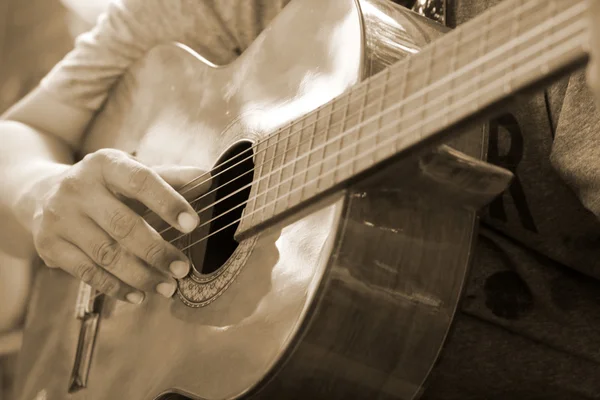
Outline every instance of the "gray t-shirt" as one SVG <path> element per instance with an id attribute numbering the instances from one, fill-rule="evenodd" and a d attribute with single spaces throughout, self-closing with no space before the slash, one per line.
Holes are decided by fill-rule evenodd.
<path id="1" fill-rule="evenodd" d="M 582 207 L 576 193 L 596 215 L 600 215 L 600 145 L 600 124 L 581 72 L 533 95 L 490 123 L 489 160 L 514 171 L 517 177 L 508 191 L 489 206 L 483 214 L 481 233 L 463 303 L 454 329 L 440 363 L 434 371 L 424 399 L 586 399 L 600 396 L 599 368 L 600 362 L 600 250 L 600 227 L 593 213 Z M 237 57 L 289 1 L 278 0 L 121 0 L 114 3 L 92 31 L 79 37 L 74 50 L 43 80 L 42 86 L 55 97 L 73 106 L 96 110 L 102 105 L 110 88 L 127 68 L 154 46 L 162 42 L 177 41 L 189 46 L 216 64 L 226 64 Z M 461 24 L 499 0 L 450 0 L 449 20 L 451 25 Z"/>
<path id="2" fill-rule="evenodd" d="M 256 37 L 283 8 L 290 0 L 113 0 L 108 11 L 101 16 L 93 29 L 77 38 L 75 47 L 42 81 L 41 85 L 57 98 L 73 106 L 96 111 L 101 106 L 113 84 L 131 64 L 144 56 L 147 51 L 158 44 L 176 41 L 188 46 L 213 63 L 221 65 L 231 62 L 245 50 Z"/>

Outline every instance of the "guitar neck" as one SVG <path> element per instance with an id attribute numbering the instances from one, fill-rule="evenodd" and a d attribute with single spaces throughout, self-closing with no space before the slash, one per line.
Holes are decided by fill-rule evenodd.
<path id="1" fill-rule="evenodd" d="M 357 85 L 353 89 L 275 133 L 257 145 L 255 183 L 238 230 L 238 236 L 243 237 L 342 187 L 358 175 L 366 172 L 391 159 L 408 156 L 415 151 L 448 137 L 451 128 L 476 120 L 488 114 L 500 104 L 527 90 L 540 85 L 587 61 L 587 0 L 506 0 L 429 45 L 420 52 L 386 69 Z"/>

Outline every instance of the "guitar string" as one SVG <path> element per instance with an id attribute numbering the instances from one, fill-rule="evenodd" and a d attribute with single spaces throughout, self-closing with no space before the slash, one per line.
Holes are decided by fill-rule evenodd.
<path id="1" fill-rule="evenodd" d="M 375 151 L 380 151 L 380 149 L 378 148 L 373 151 L 369 153 L 364 154 L 359 157 L 345 161 L 342 165 L 338 166 L 336 170 L 330 171 L 322 176 L 320 176 L 304 184 L 299 187 L 292 190 L 284 196 L 282 196 L 268 203 L 251 213 L 243 217 L 247 217 L 260 211 L 261 209 L 266 207 L 273 203 L 278 201 L 283 198 L 298 190 L 304 189 L 305 187 L 327 175 L 332 172 L 336 172 L 340 167 L 350 162 L 354 162 L 361 158 L 369 155 Z M 205 240 L 211 236 L 241 220 L 243 218 L 239 218 L 238 220 L 234 221 L 218 230 L 198 240 L 181 250 L 184 250 L 204 240 Z M 581 43 L 581 39 L 582 38 L 578 37 L 573 40 L 569 41 L 568 44 Z M 380 147 L 388 144 L 390 140 L 386 140 Z M 538 68 L 544 65 L 539 65 L 535 67 Z M 466 100 L 461 102 L 462 104 L 467 102 Z M 469 96 L 468 99 L 469 99 L 474 96 Z M 491 86 L 497 86 L 496 84 Z M 392 137 L 391 139 L 397 139 Z"/>
<path id="2" fill-rule="evenodd" d="M 207 224 L 240 207 L 246 203 L 252 200 L 259 198 L 259 196 L 272 190 L 274 188 L 268 188 L 268 189 L 248 199 L 242 203 L 223 213 L 219 215 L 212 218 L 211 220 L 207 221 L 197 227 L 199 228 Z M 481 78 L 487 75 L 493 74 L 497 69 L 501 69 L 505 63 L 501 63 L 495 68 L 490 70 L 485 74 L 480 77 Z M 284 183 L 295 178 L 299 174 L 295 174 L 282 182 L 278 183 L 277 187 L 281 187 Z M 372 134 L 362 138 L 358 140 L 360 142 L 366 139 L 368 139 L 380 133 L 381 132 L 376 132 Z M 312 152 L 307 155 L 309 155 L 319 150 L 319 148 L 327 147 L 328 141 L 317 148 Z M 551 38 L 545 38 L 542 42 L 538 43 L 534 48 L 538 48 L 543 44 Z M 326 160 L 334 156 L 337 156 L 337 154 L 332 154 L 324 160 L 317 165 L 322 166 Z M 529 56 L 529 54 L 525 53 L 520 55 L 519 59 Z M 509 58 L 511 65 L 514 65 L 515 60 Z M 307 173 L 312 167 L 300 172 L 301 173 Z M 200 211 L 201 212 L 211 207 L 213 205 L 209 205 Z M 263 178 L 273 175 L 273 174 L 278 171 L 276 170 L 271 173 Z M 183 234 L 175 239 L 176 241 L 187 234 Z M 462 86 L 463 90 L 466 86 L 467 87 L 472 85 L 472 83 Z M 400 137 L 408 136 L 404 132 Z M 381 116 L 383 116 L 393 110 L 388 111 Z M 250 184 L 245 186 L 248 187 L 255 183 Z M 244 187 L 237 191 L 238 192 L 244 189 Z M 283 168 L 287 165 L 283 165 L 282 167 L 277 169 Z M 563 30 L 562 32 L 563 34 L 567 31 Z M 391 123 L 394 124 L 398 122 L 396 121 Z M 376 118 L 381 119 L 382 117 Z M 418 123 L 416 126 L 419 127 Z M 305 156 L 303 155 L 301 158 Z M 212 204 L 216 204 L 216 202 Z M 235 194 L 236 192 L 232 193 Z"/>
<path id="3" fill-rule="evenodd" d="M 179 193 L 185 194 L 224 173 L 229 170 L 274 146 L 296 134 L 302 135 L 305 130 L 310 128 L 337 111 L 333 111 L 334 104 L 346 97 L 349 104 L 363 99 L 361 98 L 349 100 L 352 95 L 366 87 L 366 80 L 365 82 L 354 86 L 344 93 L 332 100 L 315 109 L 308 114 L 298 119 L 285 124 L 285 127 L 277 128 L 274 133 L 259 141 L 250 148 L 217 165 L 212 169 L 189 181 L 182 186 Z M 299 132 L 292 132 L 291 129 L 297 124 L 302 122 L 331 105 L 332 110 L 328 114 L 316 118 L 314 122 L 304 126 Z M 252 151 L 269 140 L 278 133 L 282 133 L 289 129 L 289 133 L 286 136 L 280 137 L 277 141 L 254 153 Z M 252 154 L 240 161 L 213 175 L 212 172 L 220 168 L 224 165 L 248 153 Z M 477 39 L 479 31 L 469 31 L 460 41 L 466 41 L 465 44 L 472 42 L 473 38 Z M 521 14 L 534 7 L 536 3 L 531 1 L 514 9 Z M 369 90 L 378 90 L 393 82 L 385 79 L 377 85 L 370 85 Z M 242 174 L 218 187 L 198 198 L 192 200 L 192 202 L 199 200 L 240 177 L 245 174 Z M 504 14 L 485 27 L 490 31 L 497 25 L 504 21 Z M 368 79 L 370 83 L 381 79 L 383 74 L 377 74 Z M 208 178 L 187 190 L 183 189 L 203 178 Z M 359 110 L 348 115 L 346 119 L 355 116 L 365 110 Z M 441 52 L 438 57 L 452 50 L 445 48 L 439 49 Z M 330 125 L 328 129 L 341 124 L 343 121 Z M 386 72 L 397 67 L 393 65 L 386 69 Z M 284 154 L 295 149 L 295 148 L 286 149 Z M 306 143 L 310 138 L 298 143 L 301 144 Z M 367 109 L 376 105 L 375 104 L 366 106 Z M 148 211 L 145 216 L 152 214 L 152 211 Z M 264 162 L 268 162 L 277 157 L 276 156 Z M 368 91 L 365 91 L 364 95 L 368 95 Z M 451 31 L 448 35 L 452 35 Z M 505 18 L 511 18 L 511 16 Z"/>
<path id="4" fill-rule="evenodd" d="M 245 218 L 260 211 L 260 210 L 300 189 L 302 189 L 310 184 L 319 180 L 319 179 L 335 170 L 331 170 L 326 173 L 298 187 L 293 189 L 285 195 L 273 200 L 243 217 Z M 184 251 L 207 239 L 225 229 L 242 220 L 242 218 L 238 218 L 238 219 L 205 236 L 182 248 L 181 251 Z M 336 169 L 343 166 L 349 162 L 355 162 L 360 158 L 367 156 L 374 152 L 382 150 L 380 148 L 386 145 L 390 144 L 390 139 L 397 140 L 397 137 L 391 137 L 382 142 L 379 147 L 374 150 L 355 158 L 351 159 L 336 167 Z M 582 42 L 581 37 L 576 37 L 569 41 L 564 47 L 568 51 L 572 49 L 573 45 Z M 472 95 L 461 100 L 460 105 L 467 104 L 471 97 L 474 97 Z M 495 82 L 490 85 L 486 86 L 487 90 L 499 85 Z M 531 71 L 541 67 L 545 64 L 537 65 L 534 65 Z M 433 116 L 438 118 L 441 114 L 437 114 Z M 391 126 L 387 126 L 385 129 L 389 128 Z M 187 234 L 180 237 L 186 236 Z M 558 50 L 559 48 L 554 49 Z"/>
<path id="5" fill-rule="evenodd" d="M 206 210 L 211 207 L 218 203 L 248 187 L 267 177 L 272 175 L 279 170 L 283 169 L 291 163 L 287 163 L 282 166 L 269 174 L 256 181 L 241 188 L 235 192 L 204 208 L 197 212 L 200 213 Z M 225 214 L 226 214 L 240 207 L 249 201 L 257 198 L 264 193 L 265 193 L 274 188 L 268 188 L 267 190 L 258 194 L 233 208 L 219 215 L 199 226 L 198 228 L 206 224 L 211 222 Z M 326 147 L 329 144 L 338 137 L 337 136 L 330 139 L 329 141 L 322 144 L 309 153 L 301 156 L 300 158 L 307 156 L 309 156 L 322 148 Z M 499 64 L 494 68 L 488 71 L 480 77 L 483 79 L 484 76 L 488 76 L 497 71 L 495 70 L 501 69 L 506 65 L 506 61 Z M 380 119 L 384 116 L 392 111 L 402 104 L 398 104 L 385 112 L 379 115 L 376 119 Z M 440 96 L 435 100 L 427 105 L 429 107 L 437 102 L 437 101 L 444 100 L 448 94 L 448 93 L 444 96 Z M 539 47 L 549 40 L 555 37 L 550 38 L 546 37 L 542 42 L 538 43 L 535 48 Z M 462 90 L 466 87 L 472 86 L 473 82 L 463 85 L 455 89 Z M 358 140 L 361 141 L 367 139 L 373 136 L 373 134 L 362 138 Z M 519 59 L 528 56 L 527 54 L 520 54 Z M 291 177 L 283 181 L 286 182 L 298 175 L 296 174 Z M 173 228 L 172 227 L 164 230 L 160 232 L 161 234 Z M 421 111 L 422 111 L 423 107 L 412 114 L 413 115 Z M 363 124 L 353 127 L 353 129 L 357 128 L 361 128 Z M 513 64 L 516 60 L 509 58 L 509 59 Z M 455 73 L 461 73 L 464 71 L 459 70 Z M 306 170 L 302 171 L 299 173 L 305 173 L 308 171 Z M 372 123 L 368 119 L 365 123 Z M 380 132 L 375 132 L 375 136 Z M 405 119 L 406 119 L 406 116 L 401 116 Z M 174 239 L 177 240 L 183 236 Z M 564 34 L 565 32 L 563 29 L 562 33 Z M 522 37 L 518 38 L 522 40 Z M 511 50 L 510 46 L 508 50 Z M 483 60 L 486 62 L 489 60 Z M 561 20 L 557 22 L 562 22 Z M 278 184 L 281 186 L 281 183 Z M 530 51 L 533 49 L 529 49 Z M 396 123 L 397 121 L 393 122 Z M 465 69 L 465 67 L 462 68 Z M 296 162 L 296 160 L 293 161 Z"/>
<path id="6" fill-rule="evenodd" d="M 418 95 L 425 94 L 432 89 L 459 75 L 464 75 L 464 72 L 474 69 L 482 63 L 489 61 L 489 57 L 493 56 L 497 52 L 508 46 L 508 50 L 513 50 L 508 45 L 512 42 L 518 40 L 515 38 L 491 52 L 485 56 L 445 77 L 431 85 L 405 98 L 397 104 L 388 110 L 372 116 L 369 120 L 362 122 L 347 131 L 344 131 L 319 146 L 310 152 L 301 156 L 298 159 L 311 155 L 317 151 L 331 143 L 341 136 L 343 141 L 343 136 L 376 120 L 382 118 L 385 114 L 395 110 L 396 108 L 401 107 L 407 102 L 411 100 Z M 297 163 L 296 159 L 285 164 L 266 175 L 256 181 L 244 186 L 213 203 L 198 211 L 198 214 L 229 198 L 254 184 L 266 178 L 270 178 L 275 173 L 282 170 L 292 163 Z M 412 110 L 415 112 L 404 115 L 401 117 L 405 119 L 420 113 L 425 109 L 423 107 Z M 446 94 L 424 106 L 428 107 L 440 100 L 445 100 L 449 93 Z M 257 166 L 262 167 L 269 161 L 280 156 L 277 155 Z M 267 190 L 258 194 L 253 198 L 247 200 L 249 201 L 274 188 L 267 188 Z M 162 234 L 170 230 L 176 228 L 168 227 L 158 233 Z M 191 203 L 194 204 L 205 196 L 201 196 Z M 225 213 L 232 211 L 242 206 L 239 205 Z M 216 190 L 225 186 L 230 182 L 228 182 L 215 189 Z M 517 39 L 521 40 L 528 35 L 522 35 Z M 531 30 L 536 32 L 541 28 Z M 242 175 L 252 171 L 251 169 Z M 528 30 L 527 34 L 533 33 Z M 298 149 L 294 147 L 289 150 Z M 552 22 L 552 20 L 546 22 Z M 538 33 L 544 33 L 543 31 Z"/>
<path id="7" fill-rule="evenodd" d="M 254 169 L 251 169 L 231 180 L 226 182 L 204 194 L 195 199 L 191 201 L 191 204 L 194 204 L 205 197 L 224 187 L 230 183 L 247 174 L 251 172 Z M 280 156 L 284 156 L 290 151 L 297 150 L 297 147 L 293 147 L 286 150 L 281 154 L 277 154 L 258 165 L 259 168 L 267 164 L 267 162 L 271 161 Z M 430 90 L 438 86 L 443 83 L 445 83 L 445 79 L 441 79 L 429 88 Z M 387 80 L 384 84 L 374 87 L 380 90 L 381 86 L 385 87 L 388 83 L 394 83 L 394 80 Z M 407 101 L 418 95 L 425 93 L 427 91 L 421 91 L 417 92 L 405 100 Z M 290 134 L 280 139 L 272 145 L 276 145 L 280 142 L 289 138 L 293 134 Z M 343 131 L 334 137 L 335 138 L 346 135 L 350 131 Z M 336 126 L 348 121 L 346 117 L 345 119 L 339 122 L 331 125 Z M 307 140 L 301 141 L 298 145 L 304 144 L 307 141 L 314 139 L 311 135 Z M 333 111 L 323 117 L 326 118 L 331 117 L 331 114 L 337 111 Z M 346 96 L 342 96 L 347 99 L 347 108 L 350 104 L 350 100 Z M 362 108 L 358 112 L 358 114 L 364 111 Z M 472 66 L 475 67 L 479 65 L 479 62 Z M 376 105 L 370 105 L 366 108 L 370 108 Z M 420 112 L 423 109 L 417 109 L 416 112 Z M 357 113 L 353 113 L 350 115 L 355 116 Z M 314 126 L 314 124 L 311 124 L 307 127 Z M 302 133 L 305 128 L 304 127 L 300 133 Z M 317 118 L 317 121 L 321 119 L 322 118 Z M 447 77 L 452 79 L 452 76 Z M 301 122 L 305 122 L 302 119 Z M 265 177 L 270 177 L 269 175 Z M 331 130 L 331 127 L 328 129 Z M 231 195 L 236 194 L 232 193 Z M 351 101 L 354 102 L 355 100 Z M 369 89 L 372 90 L 374 89 Z M 244 188 L 240 189 L 241 190 Z M 226 196 L 229 197 L 231 196 Z M 226 199 L 221 199 L 224 200 Z"/>

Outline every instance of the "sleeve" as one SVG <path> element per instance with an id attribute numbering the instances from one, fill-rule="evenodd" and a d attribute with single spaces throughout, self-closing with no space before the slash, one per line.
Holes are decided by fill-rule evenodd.
<path id="1" fill-rule="evenodd" d="M 584 206 L 600 218 L 600 114 L 596 108 L 593 96 L 587 85 L 585 77 L 585 71 L 581 70 L 571 75 L 556 128 L 551 158 L 551 162 L 558 173 L 562 178 L 575 192 Z"/>
<path id="2" fill-rule="evenodd" d="M 92 30 L 81 35 L 76 39 L 74 49 L 57 64 L 41 82 L 42 88 L 60 101 L 75 107 L 96 111 L 103 104 L 111 87 L 131 64 L 142 57 L 153 47 L 159 44 L 177 41 L 190 47 L 215 64 L 224 65 L 239 56 L 288 2 L 283 0 L 113 0 L 106 12 L 99 17 L 97 24 Z"/>

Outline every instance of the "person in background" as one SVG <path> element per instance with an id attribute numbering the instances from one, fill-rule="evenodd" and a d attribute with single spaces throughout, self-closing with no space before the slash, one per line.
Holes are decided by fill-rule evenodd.
<path id="1" fill-rule="evenodd" d="M 488 124 L 489 161 L 512 170 L 516 177 L 510 189 L 487 208 L 482 217 L 482 227 L 465 296 L 453 333 L 422 397 L 427 400 L 512 399 L 591 399 L 600 395 L 600 382 L 595 378 L 600 371 L 600 283 L 600 257 L 596 238 L 600 238 L 599 159 L 600 120 L 582 70 L 523 101 Z M 6 113 L 0 125 L 0 175 L 4 189 L 0 194 L 0 215 L 11 223 L 0 228 L 0 237 L 10 227 L 21 234 L 18 249 L 22 254 L 36 250 L 49 266 L 61 268 L 108 294 L 138 304 L 150 292 L 170 297 L 173 292 L 173 278 L 186 274 L 190 266 L 179 252 L 158 241 L 152 232 L 142 230 L 121 243 L 131 254 L 151 244 L 163 246 L 163 257 L 139 263 L 116 263 L 109 274 L 85 243 L 96 238 L 107 240 L 114 235 L 109 224 L 86 206 L 86 197 L 68 188 L 84 182 L 90 193 L 105 193 L 96 199 L 97 205 L 135 220 L 135 216 L 114 196 L 106 195 L 105 180 L 125 195 L 133 195 L 127 180 L 141 174 L 160 200 L 171 206 L 160 216 L 184 233 L 198 224 L 187 203 L 169 187 L 203 172 L 183 166 L 166 171 L 152 171 L 119 151 L 103 151 L 74 162 L 87 125 L 123 72 L 156 44 L 175 40 L 187 45 L 217 64 L 225 64 L 237 58 L 289 1 L 270 0 L 122 0 L 113 2 L 92 30 L 80 36 L 73 51 L 41 82 L 40 86 Z M 448 0 L 448 25 L 458 26 L 500 1 L 496 0 Z M 70 236 L 69 227 L 85 224 L 82 215 L 94 222 L 81 238 Z M 145 272 L 145 279 L 131 279 L 125 266 Z M 155 199 L 142 191 L 136 196 L 153 207 Z M 592 88 L 596 85 L 593 75 L 597 69 L 593 63 L 588 72 Z M 109 171 L 104 181 L 97 178 L 100 168 Z"/>

